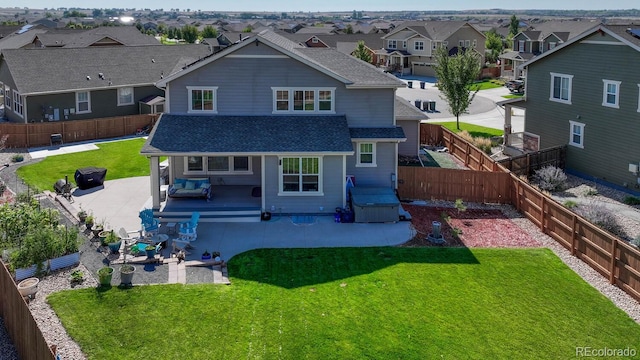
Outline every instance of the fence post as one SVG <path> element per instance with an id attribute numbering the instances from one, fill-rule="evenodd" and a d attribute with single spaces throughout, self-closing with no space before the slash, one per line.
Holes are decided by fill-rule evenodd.
<path id="1" fill-rule="evenodd" d="M 574 213 L 572 219 L 572 228 L 571 247 L 571 254 L 572 256 L 576 256 L 576 244 L 577 238 L 576 240 L 577 230 L 577 217 Z"/>
<path id="2" fill-rule="evenodd" d="M 541 195 L 542 200 L 541 203 L 541 207 L 540 212 L 541 210 L 540 227 L 542 232 L 546 234 L 545 229 L 545 206 L 546 202 L 545 200 L 546 198 L 547 197 L 542 194 Z"/>
<path id="3" fill-rule="evenodd" d="M 616 280 L 615 277 L 616 261 L 616 257 L 617 245 L 618 241 L 617 239 L 613 239 L 611 255 L 610 272 L 610 276 L 609 280 L 610 284 L 615 285 Z"/>

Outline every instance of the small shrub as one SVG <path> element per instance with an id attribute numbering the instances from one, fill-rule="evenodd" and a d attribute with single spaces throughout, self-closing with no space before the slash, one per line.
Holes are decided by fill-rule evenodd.
<path id="1" fill-rule="evenodd" d="M 588 220 L 595 225 L 613 234 L 623 238 L 627 237 L 625 231 L 617 221 L 612 211 L 601 204 L 594 202 L 590 202 L 582 205 L 576 208 L 576 212 Z"/>
<path id="2" fill-rule="evenodd" d="M 16 154 L 12 156 L 11 161 L 15 163 L 16 162 L 22 162 L 24 160 L 24 156 L 21 154 Z"/>
<path id="3" fill-rule="evenodd" d="M 567 200 L 562 204 L 566 207 L 570 209 L 574 208 L 578 205 L 577 202 L 576 202 L 572 200 Z"/>
<path id="4" fill-rule="evenodd" d="M 591 188 L 586 191 L 585 191 L 584 195 L 587 196 L 594 196 L 598 195 L 598 190 L 594 188 Z"/>
<path id="5" fill-rule="evenodd" d="M 640 198 L 639 198 L 632 196 L 628 196 L 623 200 L 624 204 L 631 205 L 631 206 L 636 205 L 640 205 Z"/>
<path id="6" fill-rule="evenodd" d="M 540 189 L 550 191 L 563 191 L 566 187 L 567 181 L 567 177 L 564 173 L 563 170 L 554 166 L 549 166 L 542 168 L 535 173 L 533 177 L 533 181 Z"/>
<path id="7" fill-rule="evenodd" d="M 493 144 L 491 140 L 492 139 L 480 137 L 475 137 L 477 138 L 473 138 L 473 144 L 481 150 L 487 154 L 491 155 Z"/>

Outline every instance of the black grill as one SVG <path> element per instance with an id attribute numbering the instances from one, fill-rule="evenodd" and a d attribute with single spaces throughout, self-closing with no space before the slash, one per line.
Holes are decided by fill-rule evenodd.
<path id="1" fill-rule="evenodd" d="M 59 179 L 54 185 L 54 189 L 56 193 L 57 194 L 61 194 L 65 195 L 70 194 L 71 188 L 71 186 L 66 179 Z"/>

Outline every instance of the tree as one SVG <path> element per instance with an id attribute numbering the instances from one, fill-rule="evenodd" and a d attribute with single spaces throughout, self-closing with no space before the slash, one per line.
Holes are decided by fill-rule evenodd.
<path id="1" fill-rule="evenodd" d="M 92 12 L 93 17 L 95 18 L 99 18 L 103 16 L 103 10 L 99 9 L 94 9 Z"/>
<path id="2" fill-rule="evenodd" d="M 353 28 L 351 24 L 348 24 L 345 29 L 345 33 L 348 34 L 352 34 L 354 33 Z"/>
<path id="3" fill-rule="evenodd" d="M 198 29 L 194 26 L 190 25 L 185 25 L 182 29 L 182 38 L 188 43 L 195 43 L 195 42 L 198 38 L 199 33 Z"/>
<path id="4" fill-rule="evenodd" d="M 496 32 L 493 28 L 486 33 L 485 48 L 490 51 L 486 57 L 490 63 L 495 63 L 499 56 L 502 52 L 503 48 L 503 43 L 501 38 Z"/>
<path id="5" fill-rule="evenodd" d="M 371 53 L 366 49 L 364 41 L 358 41 L 357 46 L 355 50 L 353 55 L 357 58 L 366 62 L 371 63 L 372 60 Z"/>
<path id="6" fill-rule="evenodd" d="M 456 121 L 457 129 L 460 130 L 459 121 L 460 114 L 466 113 L 470 105 L 478 90 L 472 91 L 472 84 L 478 77 L 481 70 L 481 66 L 476 55 L 473 50 L 461 50 L 455 55 L 449 56 L 447 48 L 439 47 L 436 53 L 436 60 L 435 71 L 438 82 L 438 86 L 442 94 L 443 99 L 447 101 L 451 113 L 456 116 Z"/>
<path id="7" fill-rule="evenodd" d="M 515 15 L 515 14 L 511 16 L 510 20 L 509 29 L 509 33 L 512 37 L 518 34 L 519 30 L 519 21 Z"/>
<path id="8" fill-rule="evenodd" d="M 214 27 L 210 25 L 206 25 L 203 29 L 202 34 L 201 34 L 203 38 L 217 38 L 218 34 L 218 32 Z"/>

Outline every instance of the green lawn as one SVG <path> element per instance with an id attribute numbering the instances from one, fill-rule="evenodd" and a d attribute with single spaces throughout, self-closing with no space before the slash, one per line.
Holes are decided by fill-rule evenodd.
<path id="1" fill-rule="evenodd" d="M 101 143 L 97 144 L 99 150 L 94 150 L 48 157 L 37 163 L 23 166 L 17 170 L 18 176 L 27 184 L 34 188 L 52 190 L 52 186 L 57 180 L 62 179 L 67 175 L 72 183 L 76 169 L 86 167 L 99 167 L 107 169 L 107 180 L 139 176 L 146 176 L 150 174 L 149 161 L 145 156 L 140 155 L 140 151 L 145 141 L 142 137 L 128 140 Z"/>
<path id="2" fill-rule="evenodd" d="M 503 136 L 503 130 L 480 126 L 466 123 L 460 122 L 460 126 L 461 130 L 457 130 L 456 121 L 452 122 L 438 122 L 433 124 L 441 125 L 455 133 L 459 132 L 463 130 L 467 130 L 472 137 L 481 137 L 490 138 L 496 136 Z"/>
<path id="3" fill-rule="evenodd" d="M 525 95 L 523 94 L 511 94 L 507 95 L 503 95 L 502 97 L 507 99 L 520 98 L 521 98 Z"/>
<path id="4" fill-rule="evenodd" d="M 113 288 L 107 290 L 91 289 L 65 291 L 49 295 L 48 300 L 71 336 L 77 341 L 90 359 L 146 359 L 160 357 L 168 359 L 238 359 L 243 358 L 286 359 L 566 359 L 575 357 L 576 347 L 611 348 L 640 347 L 640 326 L 567 267 L 548 249 L 509 250 L 504 249 L 427 248 L 377 248 L 265 249 L 251 251 L 230 259 L 229 271 L 233 285 L 172 285 L 138 286 L 128 290 Z"/>
<path id="5" fill-rule="evenodd" d="M 499 80 L 491 79 L 493 80 L 484 80 L 475 82 L 471 85 L 471 89 L 474 90 L 478 89 L 481 90 L 485 90 L 489 89 L 498 88 L 504 86 L 504 82 L 503 82 Z"/>

